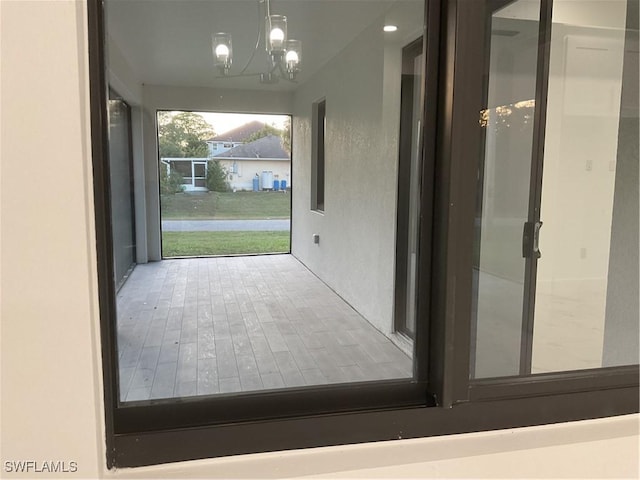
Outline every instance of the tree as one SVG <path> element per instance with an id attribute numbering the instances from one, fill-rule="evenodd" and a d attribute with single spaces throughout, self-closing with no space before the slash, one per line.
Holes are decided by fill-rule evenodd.
<path id="1" fill-rule="evenodd" d="M 218 160 L 212 160 L 208 162 L 207 171 L 206 184 L 209 191 L 225 192 L 230 190 L 230 186 L 227 180 L 227 173 L 225 169 Z"/>
<path id="2" fill-rule="evenodd" d="M 281 130 L 282 145 L 284 149 L 287 153 L 291 154 L 291 118 L 287 117 L 284 128 L 285 129 Z"/>
<path id="3" fill-rule="evenodd" d="M 160 193 L 164 195 L 169 194 L 180 193 L 184 190 L 183 183 L 183 179 L 182 175 L 172 168 L 168 174 L 165 164 L 160 164 Z"/>
<path id="4" fill-rule="evenodd" d="M 215 133 L 211 125 L 199 114 L 190 112 L 180 112 L 175 114 L 172 112 L 163 111 L 158 113 L 158 130 L 159 152 L 161 158 L 208 157 L 207 139 L 213 137 Z"/>
<path id="5" fill-rule="evenodd" d="M 290 121 L 291 120 L 287 119 L 284 129 L 280 129 L 272 125 L 267 124 L 260 130 L 250 135 L 243 140 L 243 142 L 248 143 L 270 135 L 280 136 L 281 140 L 282 147 L 290 154 Z"/>
<path id="6" fill-rule="evenodd" d="M 263 128 L 246 137 L 242 141 L 245 143 L 249 143 L 259 139 L 270 135 L 281 136 L 282 130 L 279 129 L 272 125 L 265 124 Z"/>

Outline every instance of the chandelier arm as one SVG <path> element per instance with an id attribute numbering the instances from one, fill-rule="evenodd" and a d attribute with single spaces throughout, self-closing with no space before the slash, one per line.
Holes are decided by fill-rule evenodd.
<path id="1" fill-rule="evenodd" d="M 256 77 L 262 75 L 262 73 L 239 73 L 241 74 L 225 75 L 221 75 L 214 77 L 220 79 L 224 78 L 228 78 L 249 77 Z"/>
<path id="2" fill-rule="evenodd" d="M 278 64 L 278 68 L 280 75 L 281 78 L 291 83 L 298 83 L 297 81 L 289 77 L 288 73 L 284 71 L 282 64 Z"/>
<path id="3" fill-rule="evenodd" d="M 256 42 L 253 50 L 248 60 L 240 72 L 240 75 L 244 74 L 247 69 L 251 63 L 255 55 L 258 50 L 261 36 L 262 32 L 262 23 L 263 25 L 261 14 L 261 8 L 260 6 L 261 0 L 257 0 L 258 14 L 258 29 L 256 38 Z"/>

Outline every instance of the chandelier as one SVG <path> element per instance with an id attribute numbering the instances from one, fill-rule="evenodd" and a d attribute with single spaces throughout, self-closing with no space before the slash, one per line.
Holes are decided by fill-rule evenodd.
<path id="1" fill-rule="evenodd" d="M 259 73 L 245 73 L 259 48 L 262 29 L 259 21 L 256 44 L 250 57 L 242 70 L 236 74 L 231 74 L 231 67 L 233 58 L 232 39 L 229 33 L 220 32 L 212 35 L 212 47 L 215 65 L 218 69 L 221 77 L 232 78 L 254 76 L 258 76 L 261 83 L 270 84 L 277 83 L 281 78 L 294 83 L 297 75 L 300 71 L 301 53 L 301 41 L 288 38 L 287 33 L 287 17 L 283 15 L 272 15 L 270 9 L 270 0 L 260 0 L 260 3 L 266 3 L 266 12 L 264 24 L 265 40 L 265 49 L 268 55 L 266 71 Z"/>

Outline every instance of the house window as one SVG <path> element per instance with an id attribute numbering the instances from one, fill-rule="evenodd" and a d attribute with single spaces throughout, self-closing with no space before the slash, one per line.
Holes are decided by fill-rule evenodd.
<path id="1" fill-rule="evenodd" d="M 302 45 L 313 45 L 298 70 L 242 71 L 247 58 L 235 58 L 230 71 L 202 69 L 201 54 L 186 68 L 194 34 L 211 39 L 210 29 L 194 30 L 192 18 L 223 18 L 228 26 L 242 21 L 253 0 L 229 2 L 179 1 L 188 35 L 168 38 L 172 52 L 184 52 L 166 79 L 158 68 L 140 71 L 141 109 L 146 112 L 192 105 L 198 94 L 209 109 L 239 99 L 230 110 L 267 109 L 292 114 L 293 169 L 291 255 L 274 257 L 272 265 L 257 264 L 254 257 L 162 261 L 158 243 L 157 183 L 141 181 L 147 211 L 134 219 L 143 223 L 149 262 L 133 269 L 147 274 L 138 298 L 116 297 L 109 183 L 105 47 L 127 46 L 127 56 L 142 62 L 169 50 L 159 34 L 175 13 L 174 2 L 129 2 L 90 0 L 89 13 L 93 169 L 108 467 L 117 468 L 249 453 L 499 429 L 638 412 L 638 98 L 638 0 L 614 2 L 563 2 L 547 0 L 299 1 L 300 15 L 289 14 L 289 32 L 322 32 L 333 40 L 319 44 L 302 38 Z M 407 175 L 416 182 L 415 293 L 411 344 L 401 343 L 393 324 L 399 193 L 398 136 L 402 116 L 411 118 L 416 165 Z M 323 97 L 331 99 L 331 199 L 337 207 L 327 216 L 312 211 L 324 211 L 325 165 L 326 109 Z M 413 58 L 412 113 L 403 112 L 403 57 Z M 252 52 L 254 22 L 248 21 L 234 38 L 234 53 Z M 274 186 L 261 197 L 284 195 L 258 159 L 246 174 Z M 141 397 L 121 398 L 122 384 L 135 377 Z M 134 144 L 153 145 L 154 124 L 143 124 L 144 138 L 134 138 Z M 256 68 L 278 58 L 258 44 Z M 324 9 L 337 23 L 321 26 L 314 9 Z M 423 56 L 405 49 L 423 35 Z M 382 31 L 388 18 L 403 20 L 395 32 Z M 594 353 L 598 363 L 579 363 L 576 354 Z M 147 180 L 158 174 L 156 160 L 143 169 Z M 273 2 L 278 14 L 287 14 L 286 5 Z M 136 38 L 159 38 L 159 42 L 141 43 Z M 212 86 L 187 91 L 194 84 Z"/>
<path id="2" fill-rule="evenodd" d="M 312 162 L 311 205 L 311 209 L 324 212 L 325 208 L 325 161 L 326 139 L 326 102 L 323 98 L 323 100 L 313 103 L 312 110 L 313 120 L 312 133 L 313 137 L 312 142 Z"/>

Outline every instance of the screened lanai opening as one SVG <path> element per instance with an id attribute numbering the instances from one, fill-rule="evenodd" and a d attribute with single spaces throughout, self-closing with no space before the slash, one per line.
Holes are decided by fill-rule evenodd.
<path id="1" fill-rule="evenodd" d="M 156 116 L 158 128 L 160 202 L 163 258 L 282 253 L 290 253 L 291 183 L 291 117 L 286 115 L 245 114 L 177 111 L 158 111 Z"/>
<path id="2" fill-rule="evenodd" d="M 314 1 L 272 0 L 195 1 L 105 0 L 108 83 L 130 105 L 136 240 L 135 265 L 117 294 L 117 353 L 121 402 L 161 401 L 194 396 L 243 395 L 278 389 L 304 389 L 415 378 L 414 339 L 425 321 L 417 318 L 418 287 L 416 273 L 421 253 L 419 248 L 423 79 L 424 2 L 417 0 L 389 1 L 379 0 Z M 169 254 L 167 248 L 167 198 L 210 195 L 207 181 L 217 157 L 229 189 L 225 194 L 265 194 L 265 199 L 288 198 L 290 202 L 290 243 L 284 254 L 258 255 L 248 252 Z M 290 169 L 243 167 L 251 155 L 222 159 L 214 149 L 247 150 L 248 139 L 225 139 L 221 128 L 208 138 L 201 157 L 164 155 L 162 129 L 184 113 L 206 116 L 226 113 L 280 115 L 279 129 L 290 131 L 289 143 L 270 134 L 252 141 L 273 141 L 290 154 Z"/>

